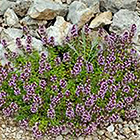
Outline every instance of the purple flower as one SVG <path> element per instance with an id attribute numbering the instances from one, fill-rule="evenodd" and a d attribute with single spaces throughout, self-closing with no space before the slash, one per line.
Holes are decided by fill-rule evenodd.
<path id="1" fill-rule="evenodd" d="M 33 103 L 31 107 L 31 111 L 32 113 L 36 113 L 38 109 L 38 107 L 37 103 Z"/>
<path id="2" fill-rule="evenodd" d="M 66 90 L 65 93 L 66 97 L 69 97 L 71 94 L 72 93 L 68 90 Z"/>
<path id="3" fill-rule="evenodd" d="M 86 68 L 88 73 L 92 73 L 93 71 L 93 64 L 89 62 L 86 63 Z"/>
<path id="4" fill-rule="evenodd" d="M 60 82 L 61 89 L 62 88 L 66 88 L 67 84 L 67 83 L 65 79 L 61 79 Z"/>
<path id="5" fill-rule="evenodd" d="M 69 119 L 73 119 L 75 115 L 74 113 L 74 109 L 71 107 L 67 107 L 66 111 L 66 115 Z"/>
<path id="6" fill-rule="evenodd" d="M 70 57 L 69 52 L 65 53 L 63 55 L 63 61 L 65 62 L 69 62 L 70 61 Z"/>
<path id="7" fill-rule="evenodd" d="M 53 82 L 57 81 L 57 77 L 58 76 L 54 75 L 50 77 L 50 80 Z"/>
<path id="8" fill-rule="evenodd" d="M 22 47 L 21 40 L 18 36 L 16 39 L 16 45 L 19 47 L 17 48 L 21 48 Z"/>
<path id="9" fill-rule="evenodd" d="M 9 105 L 10 109 L 11 109 L 15 112 L 19 109 L 18 105 L 16 103 L 12 102 L 11 101 L 10 107 Z"/>
<path id="10" fill-rule="evenodd" d="M 49 45 L 54 46 L 55 46 L 55 39 L 52 35 L 51 38 L 50 36 L 47 42 Z"/>
<path id="11" fill-rule="evenodd" d="M 77 104 L 76 107 L 76 114 L 80 116 L 82 115 L 82 114 L 85 110 L 84 106 L 81 104 Z"/>
<path id="12" fill-rule="evenodd" d="M 42 138 L 43 134 L 41 131 L 41 129 L 40 131 L 37 125 L 35 125 L 32 129 L 34 137 L 37 139 L 38 139 Z"/>
<path id="13" fill-rule="evenodd" d="M 51 87 L 53 91 L 58 91 L 58 89 L 57 85 L 52 85 Z"/>
<path id="14" fill-rule="evenodd" d="M 79 96 L 81 92 L 82 94 L 84 91 L 84 86 L 80 84 L 81 85 L 78 85 L 76 89 L 76 94 L 75 92 L 76 96 Z"/>
<path id="15" fill-rule="evenodd" d="M 71 32 L 72 37 L 77 37 L 78 35 L 78 30 L 77 25 L 73 25 L 70 32 Z"/>
<path id="16" fill-rule="evenodd" d="M 40 80 L 40 83 L 39 84 L 42 89 L 46 89 L 45 88 L 47 84 L 45 80 Z"/>
<path id="17" fill-rule="evenodd" d="M 39 29 L 38 30 L 40 35 L 45 35 L 45 26 L 43 25 L 39 25 Z"/>
<path id="18" fill-rule="evenodd" d="M 89 24 L 85 24 L 83 28 L 84 33 L 87 35 L 91 32 L 91 30 L 88 25 Z"/>
<path id="19" fill-rule="evenodd" d="M 5 116 L 10 116 L 12 113 L 12 109 L 11 111 L 10 107 L 5 108 L 7 107 L 3 108 L 2 111 Z"/>
<path id="20" fill-rule="evenodd" d="M 93 134 L 96 129 L 97 129 L 97 125 L 93 122 L 89 124 L 84 130 L 84 134 L 87 135 Z"/>
<path id="21" fill-rule="evenodd" d="M 138 110 L 130 110 L 125 113 L 125 117 L 128 119 L 133 119 L 137 117 L 138 116 L 137 111 Z"/>
<path id="22" fill-rule="evenodd" d="M 15 87 L 14 90 L 14 94 L 17 95 L 21 94 L 20 89 Z"/>
<path id="23" fill-rule="evenodd" d="M 19 121 L 20 128 L 25 129 L 28 127 L 28 120 L 26 119 L 22 120 Z"/>
<path id="24" fill-rule="evenodd" d="M 60 65 L 61 63 L 61 59 L 62 58 L 58 57 L 54 60 L 56 64 L 56 65 Z"/>
<path id="25" fill-rule="evenodd" d="M 123 92 L 128 93 L 129 93 L 130 89 L 131 88 L 127 85 L 126 87 L 126 84 L 123 88 Z"/>
<path id="26" fill-rule="evenodd" d="M 82 114 L 82 116 L 81 120 L 86 123 L 91 121 L 91 116 L 89 112 L 88 111 L 84 111 Z"/>
<path id="27" fill-rule="evenodd" d="M 4 46 L 2 47 L 6 47 L 7 45 L 7 43 L 5 39 L 4 39 L 0 41 L 2 42 L 0 43 Z"/>
<path id="28" fill-rule="evenodd" d="M 55 111 L 53 107 L 51 105 L 47 112 L 47 114 L 48 118 L 49 118 L 53 119 L 55 116 Z"/>
<path id="29" fill-rule="evenodd" d="M 2 107 L 6 102 L 4 99 L 0 99 L 0 107 Z"/>

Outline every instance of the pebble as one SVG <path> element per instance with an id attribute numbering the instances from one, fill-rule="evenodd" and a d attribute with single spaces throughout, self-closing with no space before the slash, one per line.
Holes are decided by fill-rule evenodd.
<path id="1" fill-rule="evenodd" d="M 107 126 L 107 130 L 110 132 L 113 132 L 114 130 L 114 125 L 112 124 L 108 127 Z"/>
<path id="2" fill-rule="evenodd" d="M 80 140 L 84 140 L 84 137 L 81 136 L 77 139 Z"/>
<path id="3" fill-rule="evenodd" d="M 84 139 L 87 140 L 92 140 L 92 137 L 90 136 L 88 136 Z"/>
<path id="4" fill-rule="evenodd" d="M 56 140 L 63 140 L 63 136 L 62 135 L 58 135 L 60 136 L 56 137 Z"/>
<path id="5" fill-rule="evenodd" d="M 103 130 L 99 130 L 99 131 L 96 132 L 101 136 L 105 133 Z"/>
<path id="6" fill-rule="evenodd" d="M 132 131 L 127 127 L 125 128 L 123 128 L 125 134 L 128 134 Z"/>

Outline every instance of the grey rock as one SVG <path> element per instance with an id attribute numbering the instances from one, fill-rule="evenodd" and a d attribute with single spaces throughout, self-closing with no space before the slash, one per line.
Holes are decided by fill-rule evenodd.
<path id="1" fill-rule="evenodd" d="M 62 45 L 63 41 L 68 34 L 70 29 L 72 26 L 70 23 L 65 21 L 63 17 L 59 16 L 56 18 L 56 21 L 54 25 L 55 26 L 49 26 L 51 27 L 47 28 L 46 32 L 48 37 L 49 37 L 53 36 L 55 39 L 55 44 L 58 45 Z"/>
<path id="2" fill-rule="evenodd" d="M 9 8 L 8 8 L 5 13 L 4 15 L 5 21 L 6 24 L 10 26 L 14 26 L 15 24 L 15 26 L 19 24 L 19 22 L 18 24 L 19 20 L 17 16 L 13 10 Z"/>
<path id="3" fill-rule="evenodd" d="M 114 14 L 113 19 L 111 26 L 109 30 L 114 32 L 118 34 L 120 34 L 124 32 L 126 30 L 130 30 L 132 24 L 136 24 L 137 28 L 136 34 L 135 35 L 133 39 L 134 45 L 137 49 L 138 50 L 140 50 L 140 46 L 139 48 L 140 42 L 140 17 L 135 13 L 137 12 L 130 11 L 126 9 L 121 9 L 120 11 Z"/>
<path id="4" fill-rule="evenodd" d="M 79 138 L 78 136 L 78 140 L 84 140 L 84 137 L 80 136 Z"/>
<path id="5" fill-rule="evenodd" d="M 35 25 L 44 24 L 44 25 L 48 23 L 47 22 L 46 20 L 37 20 L 33 19 L 29 16 L 27 16 L 21 20 L 20 19 L 20 23 L 26 25 L 31 26 Z"/>
<path id="6" fill-rule="evenodd" d="M 105 131 L 103 130 L 98 130 L 97 132 L 100 136 L 104 135 Z"/>
<path id="7" fill-rule="evenodd" d="M 16 3 L 14 2 L 9 1 L 7 0 L 0 0 L 0 15 L 3 15 L 6 10 L 11 7 Z"/>
<path id="8" fill-rule="evenodd" d="M 94 10 L 95 14 L 96 13 L 100 12 L 100 7 L 99 9 L 100 5 L 100 1 L 98 0 L 79 0 L 82 2 L 86 4 L 90 9 Z"/>
<path id="9" fill-rule="evenodd" d="M 93 17 L 94 17 L 94 10 L 92 10 L 86 6 L 87 5 L 83 3 L 78 1 L 74 1 L 74 2 L 70 4 L 69 8 L 68 17 L 67 15 L 67 20 L 71 21 L 73 24 L 77 24 L 79 28 L 80 27 L 81 27 L 86 23 Z"/>
<path id="10" fill-rule="evenodd" d="M 16 39 L 18 37 L 22 37 L 23 33 L 23 31 L 19 29 L 15 28 L 6 28 L 8 29 L 3 29 L 1 33 L 1 38 L 3 39 L 7 39 L 5 40 L 9 42 L 12 41 L 14 39 Z"/>
<path id="11" fill-rule="evenodd" d="M 63 136 L 61 135 L 59 136 L 58 137 L 57 135 L 56 140 L 63 140 Z"/>
<path id="12" fill-rule="evenodd" d="M 15 12 L 18 16 L 23 17 L 26 15 L 29 8 L 31 4 L 31 1 L 29 0 L 30 1 L 22 0 L 24 1 L 20 1 L 15 4 L 13 8 Z"/>
<path id="13" fill-rule="evenodd" d="M 105 25 L 108 25 L 112 23 L 111 18 L 112 20 L 112 13 L 109 11 L 105 12 L 104 12 L 95 17 L 91 22 L 89 26 L 89 27 L 94 29 L 95 28 Z"/>
<path id="14" fill-rule="evenodd" d="M 113 132 L 114 130 L 115 129 L 113 124 L 111 124 L 111 125 L 107 127 L 107 129 L 109 132 Z"/>
<path id="15" fill-rule="evenodd" d="M 115 13 L 121 9 L 127 9 L 131 11 L 133 11 L 137 8 L 136 7 L 137 0 L 101 0 L 100 2 L 101 6 L 101 10 L 106 11 L 106 10 L 110 10 L 111 12 Z"/>
<path id="16" fill-rule="evenodd" d="M 34 1 L 31 5 L 31 6 L 28 11 L 28 14 L 31 18 L 36 19 L 45 20 L 49 20 L 53 19 L 57 16 L 59 15 L 61 16 L 65 16 L 67 12 L 67 5 L 62 4 L 53 2 L 54 1 L 46 0 L 34 0 Z"/>

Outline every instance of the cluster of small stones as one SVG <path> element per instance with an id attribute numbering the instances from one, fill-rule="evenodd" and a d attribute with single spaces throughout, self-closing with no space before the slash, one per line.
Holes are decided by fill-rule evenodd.
<path id="1" fill-rule="evenodd" d="M 39 140 L 140 140 L 140 118 L 136 118 L 135 120 L 128 121 L 124 121 L 120 118 L 116 123 L 112 124 L 107 124 L 102 128 L 95 131 L 92 135 L 84 137 L 83 136 L 77 137 L 79 138 L 73 137 L 67 134 L 67 131 L 63 134 L 56 137 L 56 138 L 49 136 L 45 136 L 41 139 Z M 0 139 L 3 140 L 35 140 L 35 139 L 32 135 L 30 128 L 27 130 L 26 131 L 21 129 L 12 118 L 7 118 L 1 115 L 3 114 L 0 111 Z"/>

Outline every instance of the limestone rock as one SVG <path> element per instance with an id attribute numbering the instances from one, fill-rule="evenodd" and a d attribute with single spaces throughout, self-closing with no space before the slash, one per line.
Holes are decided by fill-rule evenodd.
<path id="1" fill-rule="evenodd" d="M 49 20 L 53 19 L 57 16 L 59 15 L 64 16 L 65 16 L 65 15 L 67 11 L 67 6 L 63 4 L 58 3 L 48 0 L 34 0 L 34 1 L 30 8 L 29 7 L 28 16 L 29 14 L 31 18 L 36 19 L 45 20 Z"/>
<path id="2" fill-rule="evenodd" d="M 86 4 L 82 3 L 83 2 L 74 1 L 69 7 L 69 11 L 68 13 L 67 20 L 71 21 L 73 24 L 77 24 L 79 28 L 80 27 L 81 27 L 86 23 L 93 17 L 94 17 L 94 11 L 87 7 Z"/>
<path id="3" fill-rule="evenodd" d="M 100 1 L 98 0 L 79 0 L 84 3 L 88 6 L 88 8 L 92 9 L 95 13 L 98 13 L 100 10 L 99 6 L 100 8 Z"/>
<path id="4" fill-rule="evenodd" d="M 122 9 L 114 15 L 113 18 L 111 26 L 109 30 L 114 32 L 118 34 L 120 34 L 124 32 L 126 30 L 130 30 L 130 28 L 132 24 L 136 24 L 137 28 L 136 34 L 135 35 L 133 41 L 137 49 L 140 50 L 140 46 L 139 48 L 140 42 L 140 18 L 135 12 L 127 10 L 128 9 Z"/>
<path id="5" fill-rule="evenodd" d="M 16 3 L 14 2 L 9 1 L 7 0 L 0 0 L 0 15 L 3 15 L 6 10 L 11 7 Z"/>
<path id="6" fill-rule="evenodd" d="M 9 8 L 8 8 L 5 13 L 4 15 L 5 21 L 6 24 L 10 26 L 18 25 L 19 20 L 17 16 L 13 10 Z"/>
<path id="7" fill-rule="evenodd" d="M 65 21 L 63 17 L 58 16 L 56 19 L 56 21 L 54 25 L 55 26 L 50 26 L 49 29 L 48 27 L 46 32 L 48 36 L 49 37 L 53 36 L 55 39 L 56 46 L 57 45 L 62 45 L 62 42 L 69 32 L 69 31 L 72 26 L 70 23 Z"/>
<path id="8" fill-rule="evenodd" d="M 113 124 L 111 124 L 111 125 L 107 127 L 107 129 L 109 132 L 113 132 L 114 130 L 115 129 Z"/>
<path id="9" fill-rule="evenodd" d="M 24 1 L 20 1 L 15 4 L 13 9 L 14 9 L 15 12 L 18 16 L 23 17 L 26 15 L 29 8 L 31 4 L 31 1 L 27 1 L 23 0 Z"/>
<path id="10" fill-rule="evenodd" d="M 95 28 L 96 28 L 103 25 L 107 25 L 112 23 L 111 18 L 112 20 L 112 13 L 108 11 L 109 12 L 104 12 L 100 14 L 92 20 L 89 27 L 94 29 Z"/>
<path id="11" fill-rule="evenodd" d="M 7 39 L 5 40 L 9 42 L 12 41 L 14 39 L 16 39 L 18 37 L 22 37 L 23 33 L 23 31 L 19 29 L 13 28 L 6 28 L 8 29 L 3 29 L 1 33 L 1 38 L 3 39 Z"/>
<path id="12" fill-rule="evenodd" d="M 56 140 L 63 140 L 63 139 L 62 135 L 58 136 L 57 135 Z"/>
<path id="13" fill-rule="evenodd" d="M 35 25 L 44 24 L 44 25 L 48 23 L 47 22 L 46 20 L 37 20 L 33 19 L 29 16 L 27 16 L 21 20 L 20 23 L 26 25 L 31 26 Z"/>
<path id="14" fill-rule="evenodd" d="M 137 8 L 136 7 L 137 0 L 102 0 L 100 1 L 101 5 L 101 10 L 106 11 L 106 10 L 110 10 L 111 12 L 115 13 L 121 9 L 127 9 L 131 11 L 133 11 Z"/>

